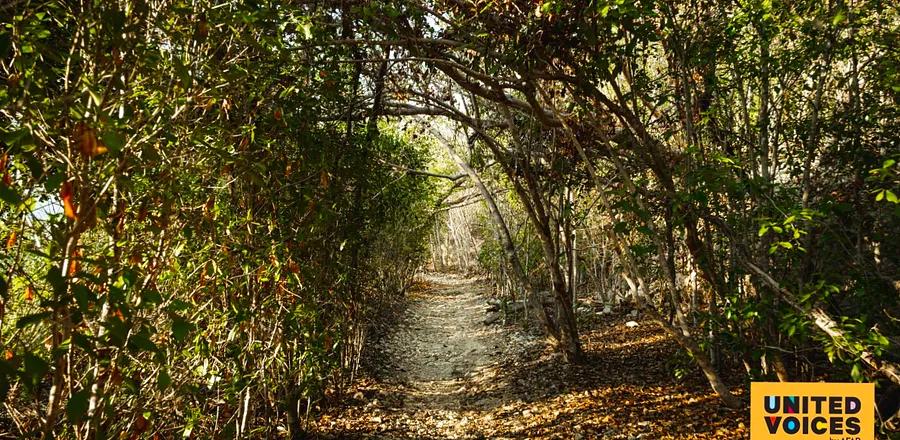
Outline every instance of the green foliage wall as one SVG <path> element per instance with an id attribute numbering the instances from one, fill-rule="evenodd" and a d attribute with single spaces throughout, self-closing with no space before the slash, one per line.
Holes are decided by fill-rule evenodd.
<path id="1" fill-rule="evenodd" d="M 349 90 L 361 87 L 352 69 L 324 70 L 307 65 L 314 53 L 290 47 L 308 38 L 303 9 L 233 3 L 105 2 L 26 2 L 28 7 L 3 9 L 0 48 L 5 86 L 0 92 L 2 143 L 0 230 L 5 242 L 0 257 L 0 392 L 6 404 L 0 425 L 17 435 L 53 434 L 71 438 L 158 434 L 165 438 L 194 434 L 273 436 L 280 430 L 299 431 L 307 404 L 321 398 L 326 387 L 340 387 L 358 360 L 368 320 L 378 306 L 403 291 L 421 260 L 423 238 L 432 205 L 430 183 L 387 166 L 424 167 L 428 161 L 424 147 L 383 127 L 355 124 L 337 116 L 348 109 Z"/>

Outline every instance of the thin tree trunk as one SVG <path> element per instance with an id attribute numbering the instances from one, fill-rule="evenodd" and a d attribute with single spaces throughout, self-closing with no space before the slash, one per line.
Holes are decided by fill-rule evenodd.
<path id="1" fill-rule="evenodd" d="M 538 295 L 536 293 L 520 261 L 508 227 L 499 210 L 492 194 L 487 188 L 478 174 L 457 152 L 449 140 L 445 140 L 444 145 L 450 155 L 470 178 L 480 192 L 488 208 L 496 230 L 498 237 L 503 245 L 504 252 L 516 277 L 528 296 L 537 300 L 538 317 L 545 331 L 555 344 L 560 342 L 560 333 L 554 324 Z"/>
<path id="2" fill-rule="evenodd" d="M 650 313 L 651 317 L 673 336 L 680 345 L 691 354 L 704 373 L 711 387 L 727 407 L 738 408 L 743 406 L 741 401 L 732 394 L 706 356 L 689 335 L 685 334 L 684 329 L 678 331 L 661 317 L 652 304 L 647 304 L 644 296 L 640 294 L 639 289 L 632 288 L 634 298 L 638 305 L 647 305 L 643 308 Z M 554 106 L 551 103 L 550 108 L 561 121 L 563 129 L 569 137 L 586 166 L 598 189 L 599 199 L 603 208 L 611 212 L 611 206 L 603 190 L 603 186 L 594 166 L 587 156 L 583 148 L 564 119 L 560 118 Z M 644 284 L 636 263 L 628 248 L 624 247 L 615 232 L 610 232 L 609 236 L 626 269 L 639 281 L 639 285 Z M 544 96 L 545 101 L 549 102 L 546 96 Z"/>
<path id="3" fill-rule="evenodd" d="M 807 141 L 806 157 L 804 158 L 802 205 L 806 209 L 809 205 L 809 200 L 811 189 L 811 169 L 814 155 L 818 147 L 819 137 L 819 124 L 821 101 L 823 93 L 824 74 L 820 68 L 816 72 L 815 93 L 812 104 L 812 110 L 810 123 L 809 134 Z"/>
<path id="4" fill-rule="evenodd" d="M 843 331 L 834 319 L 829 316 L 821 307 L 815 306 L 808 308 L 796 301 L 793 294 L 782 287 L 766 272 L 748 260 L 744 259 L 743 264 L 754 273 L 775 291 L 783 301 L 797 311 L 811 319 L 819 330 L 837 342 L 845 342 L 847 338 Z M 849 353 L 857 356 L 872 369 L 882 374 L 896 384 L 900 386 L 900 365 L 887 361 L 879 360 L 875 354 L 866 350 L 855 353 Z"/>
<path id="5" fill-rule="evenodd" d="M 572 223 L 572 213 L 574 210 L 574 195 L 571 188 L 567 187 L 565 190 L 566 197 L 565 198 L 568 212 L 564 221 L 564 231 L 566 239 L 567 261 L 568 278 L 567 283 L 569 290 L 569 294 L 573 307 L 576 303 L 577 286 L 577 258 L 576 243 L 577 235 Z"/>
<path id="6" fill-rule="evenodd" d="M 549 271 L 554 299 L 557 307 L 560 338 L 560 348 L 567 362 L 577 363 L 581 361 L 583 357 L 577 331 L 577 326 L 569 293 L 566 283 L 566 277 L 561 268 L 557 248 L 557 242 L 553 239 L 550 218 L 544 206 L 542 191 L 536 180 L 531 165 L 529 158 L 519 163 L 521 173 L 524 177 L 525 189 L 518 183 L 513 173 L 508 173 L 510 179 L 516 188 L 520 198 L 529 213 L 529 217 L 535 226 L 539 238 L 541 242 L 545 262 Z M 511 131 L 511 139 L 521 152 L 527 150 L 519 143 L 521 138 L 517 132 L 510 110 L 501 106 L 502 111 Z"/>

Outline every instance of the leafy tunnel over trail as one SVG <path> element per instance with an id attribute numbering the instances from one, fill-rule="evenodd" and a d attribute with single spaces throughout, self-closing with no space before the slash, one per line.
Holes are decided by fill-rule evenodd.
<path id="1" fill-rule="evenodd" d="M 665 331 L 726 407 L 739 408 L 747 402 L 732 393 L 751 380 L 853 380 L 879 383 L 878 429 L 885 435 L 897 426 L 900 344 L 900 204 L 898 11 L 887 2 L 541 1 L 325 1 L 13 0 L 0 5 L 0 131 L 0 234 L 6 238 L 0 258 L 0 429 L 3 435 L 76 438 L 177 436 L 300 437 L 312 412 L 355 382 L 369 332 L 402 297 L 420 268 L 452 249 L 472 269 L 488 274 L 503 301 L 521 301 L 561 360 L 575 364 L 585 361 L 577 304 L 584 300 L 631 304 Z M 485 206 L 462 219 L 461 208 Z M 467 228 L 446 228 L 454 217 Z"/>

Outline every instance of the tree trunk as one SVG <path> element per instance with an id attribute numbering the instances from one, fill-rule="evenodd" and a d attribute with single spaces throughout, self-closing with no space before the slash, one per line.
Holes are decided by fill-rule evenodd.
<path id="1" fill-rule="evenodd" d="M 555 344 L 559 344 L 561 335 L 535 291 L 520 261 L 508 227 L 500 212 L 492 195 L 485 185 L 476 171 L 458 154 L 449 140 L 444 140 L 445 147 L 450 155 L 470 178 L 480 192 L 488 208 L 499 239 L 503 245 L 504 252 L 510 264 L 512 271 L 525 291 L 527 296 L 537 299 L 536 306 L 539 312 L 538 316 L 545 331 Z"/>
<path id="2" fill-rule="evenodd" d="M 541 242 L 544 259 L 549 271 L 554 299 L 558 312 L 557 318 L 560 336 L 560 349 L 567 362 L 576 363 L 583 361 L 583 357 L 577 331 L 577 325 L 572 304 L 566 282 L 566 277 L 561 267 L 557 250 L 556 242 L 552 235 L 551 219 L 547 212 L 543 198 L 543 193 L 536 179 L 531 165 L 530 157 L 518 162 L 520 174 L 524 176 L 525 188 L 518 182 L 516 174 L 508 167 L 504 167 L 506 171 L 527 211 Z M 512 142 L 518 147 L 519 151 L 527 151 L 520 143 L 520 138 L 511 114 L 507 108 L 500 107 L 510 128 Z M 495 145 L 492 150 L 499 155 L 498 160 L 502 160 L 502 153 Z"/>
<path id="3" fill-rule="evenodd" d="M 684 331 L 684 327 L 680 331 L 664 320 L 652 304 L 647 304 L 644 296 L 632 285 L 633 297 L 637 304 L 645 309 L 653 319 L 672 335 L 681 346 L 690 353 L 701 368 L 712 388 L 726 406 L 737 408 L 742 406 L 740 400 L 730 393 L 728 388 L 706 356 L 696 343 Z M 571 140 L 579 155 L 585 163 L 589 173 L 599 190 L 599 200 L 604 209 L 610 210 L 610 204 L 602 190 L 603 185 L 592 163 L 589 159 L 580 143 L 564 119 L 560 118 L 563 129 Z M 640 275 L 637 265 L 629 249 L 624 246 L 614 232 L 610 232 L 610 236 L 627 272 L 631 273 L 638 281 L 638 285 L 644 285 L 643 279 Z M 559 114 L 551 102 L 550 107 L 554 114 L 559 118 Z M 544 100 L 550 103 L 545 95 Z"/>
<path id="4" fill-rule="evenodd" d="M 780 298 L 790 306 L 813 321 L 817 328 L 835 341 L 842 342 L 848 339 L 835 320 L 828 315 L 826 311 L 819 307 L 815 306 L 808 308 L 797 302 L 794 298 L 793 294 L 782 287 L 767 273 L 751 262 L 744 259 L 742 263 L 779 294 Z M 879 360 L 874 353 L 866 350 L 857 353 L 851 352 L 849 354 L 855 355 L 872 369 L 882 374 L 896 384 L 900 386 L 900 365 L 891 362 Z"/>
<path id="5" fill-rule="evenodd" d="M 701 369 L 710 384 L 712 389 L 726 406 L 737 409 L 743 407 L 743 402 L 731 393 L 728 387 L 721 378 L 716 369 L 712 364 L 706 354 L 696 343 L 693 339 L 685 335 L 678 329 L 663 318 L 652 305 L 648 304 L 641 298 L 638 304 L 644 312 L 648 314 L 654 322 L 658 324 L 678 342 L 692 357 Z"/>

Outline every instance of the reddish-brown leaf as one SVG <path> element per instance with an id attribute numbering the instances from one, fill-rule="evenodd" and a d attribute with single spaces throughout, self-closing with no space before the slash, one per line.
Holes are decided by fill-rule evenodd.
<path id="1" fill-rule="evenodd" d="M 80 152 L 85 156 L 91 158 L 104 153 L 108 151 L 107 147 L 100 143 L 97 138 L 96 131 L 92 128 L 88 127 L 82 123 L 78 123 L 75 128 L 75 138 L 78 143 Z"/>
<path id="2" fill-rule="evenodd" d="M 73 220 L 77 220 L 76 210 L 73 200 L 74 192 L 71 183 L 67 181 L 62 184 L 60 191 L 60 198 L 63 203 L 64 212 L 65 216 Z"/>
<path id="3" fill-rule="evenodd" d="M 79 267 L 79 257 L 82 255 L 79 249 L 74 250 L 70 259 L 68 270 L 68 276 L 73 277 L 78 273 Z"/>
<path id="4" fill-rule="evenodd" d="M 14 247 L 16 243 L 17 235 L 16 231 L 12 231 L 9 236 L 7 240 L 6 246 L 8 250 L 13 248 Z"/>
<path id="5" fill-rule="evenodd" d="M 5 152 L 0 158 L 0 170 L 3 174 L 2 182 L 7 186 L 12 186 L 12 181 L 11 176 L 7 168 L 9 160 L 8 156 Z"/>

